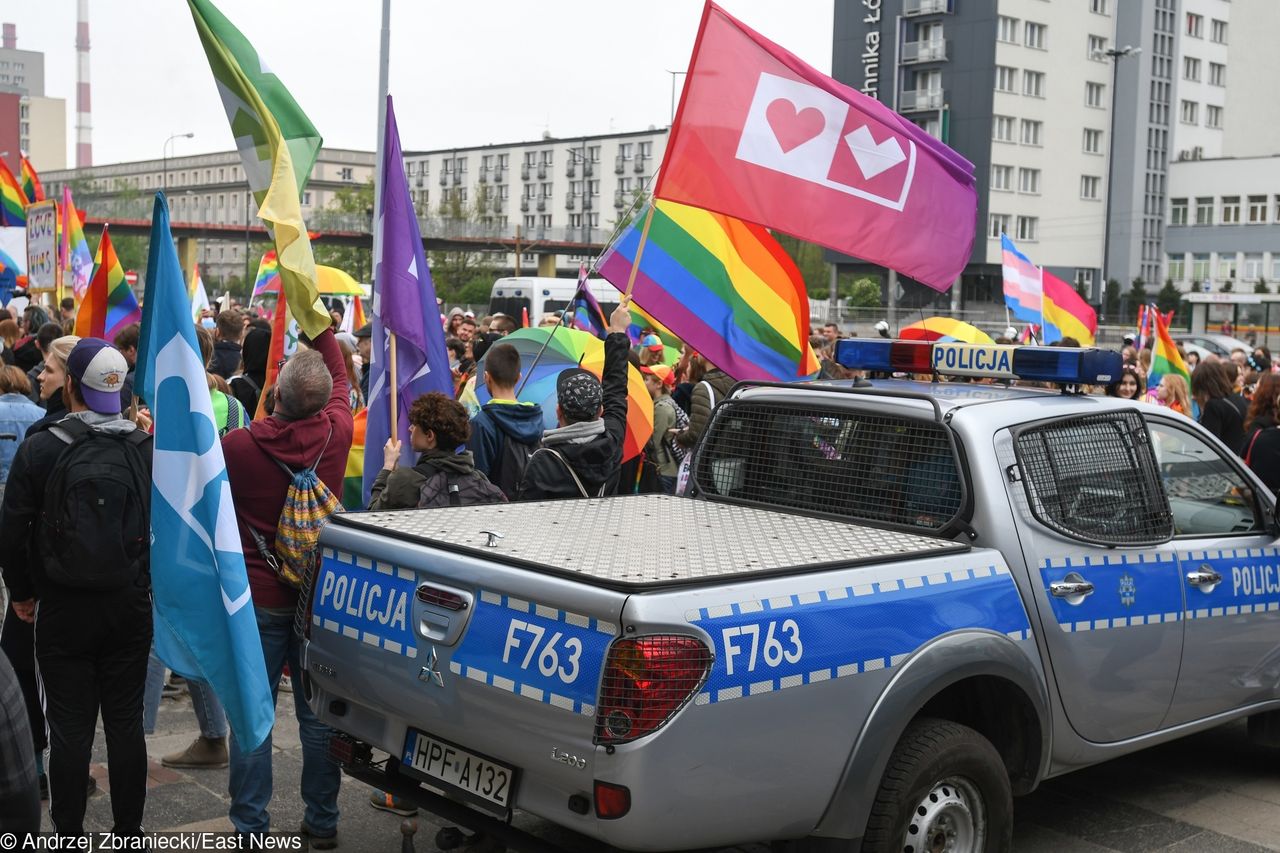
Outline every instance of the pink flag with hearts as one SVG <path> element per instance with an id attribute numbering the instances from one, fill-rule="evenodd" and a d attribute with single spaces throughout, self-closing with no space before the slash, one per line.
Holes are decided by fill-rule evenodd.
<path id="1" fill-rule="evenodd" d="M 943 292 L 952 285 L 970 259 L 975 234 L 977 205 L 973 166 L 961 155 L 879 102 L 825 75 L 708 2 L 690 63 L 684 91 L 654 192 L 656 196 L 748 220 L 895 270 Z"/>

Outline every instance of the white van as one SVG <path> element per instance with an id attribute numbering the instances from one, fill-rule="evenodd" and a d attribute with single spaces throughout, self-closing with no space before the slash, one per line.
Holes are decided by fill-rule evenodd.
<path id="1" fill-rule="evenodd" d="M 544 313 L 563 310 L 577 291 L 577 278 L 505 277 L 494 281 L 488 313 L 501 313 L 511 317 L 520 325 L 523 311 L 527 309 L 531 326 L 536 326 Z M 601 306 L 606 319 L 617 306 L 620 300 L 620 292 L 604 279 L 588 279 L 587 286 Z"/>

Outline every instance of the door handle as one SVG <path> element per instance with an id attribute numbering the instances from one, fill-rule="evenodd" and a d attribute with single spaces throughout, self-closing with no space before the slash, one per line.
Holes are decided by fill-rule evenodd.
<path id="1" fill-rule="evenodd" d="M 1206 593 L 1212 591 L 1213 588 L 1222 581 L 1222 575 L 1207 564 L 1204 564 L 1196 571 L 1189 572 L 1186 577 L 1190 584 L 1199 588 Z"/>
<path id="2" fill-rule="evenodd" d="M 1094 592 L 1094 585 L 1075 572 L 1071 572 L 1061 581 L 1052 582 L 1049 586 L 1050 593 L 1055 597 L 1065 599 L 1068 604 L 1077 605 L 1083 602 L 1086 597 Z"/>

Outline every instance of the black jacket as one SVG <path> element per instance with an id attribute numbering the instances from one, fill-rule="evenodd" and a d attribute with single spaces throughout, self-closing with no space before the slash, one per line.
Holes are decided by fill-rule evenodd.
<path id="1" fill-rule="evenodd" d="M 611 333 L 604 339 L 605 356 L 602 380 L 604 432 L 583 443 L 557 443 L 552 445 L 571 467 L 591 497 L 598 494 L 603 484 L 606 494 L 612 494 L 616 488 L 620 470 L 622 449 L 626 431 L 628 403 L 627 395 L 629 338 L 623 333 Z M 582 497 L 581 493 L 566 467 L 550 452 L 536 452 L 530 459 L 518 491 L 518 500 L 537 500 Z"/>
<path id="2" fill-rule="evenodd" d="M 37 596 L 44 597 L 50 590 L 51 584 L 45 577 L 41 566 L 35 537 L 40 535 L 40 517 L 44 504 L 45 490 L 61 454 L 68 445 L 50 430 L 63 416 L 43 419 L 30 427 L 14 458 L 4 493 L 3 511 L 0 515 L 0 560 L 5 584 L 9 587 L 13 601 L 25 601 Z M 145 480 L 150 483 L 153 443 L 149 441 L 139 447 L 146 469 Z"/>
<path id="3" fill-rule="evenodd" d="M 1217 437 L 1231 450 L 1237 454 L 1242 454 L 1244 442 L 1243 418 L 1238 408 L 1227 398 L 1215 398 L 1207 401 L 1201 408 L 1200 424 Z"/>
<path id="4" fill-rule="evenodd" d="M 209 368 L 210 372 L 228 380 L 239 368 L 242 356 L 242 349 L 240 344 L 224 340 L 215 341 L 214 349 Z"/>
<path id="5" fill-rule="evenodd" d="M 1241 453 L 1247 464 L 1273 492 L 1280 492 L 1280 430 L 1275 422 L 1263 416 L 1253 422 Z"/>
<path id="6" fill-rule="evenodd" d="M 693 385 L 689 425 L 675 436 L 675 441 L 685 447 L 692 447 L 700 439 L 708 424 L 714 407 L 727 397 L 730 391 L 736 383 L 735 379 L 719 369 L 714 369 L 705 374 L 702 381 Z M 709 384 L 714 390 L 714 405 L 703 382 Z"/>

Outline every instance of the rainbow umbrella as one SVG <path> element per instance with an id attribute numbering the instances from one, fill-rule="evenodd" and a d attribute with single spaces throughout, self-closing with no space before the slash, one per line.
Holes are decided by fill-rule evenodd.
<path id="1" fill-rule="evenodd" d="M 316 265 L 318 293 L 322 295 L 348 295 L 363 296 L 364 292 L 360 285 L 348 274 L 340 269 L 323 265 Z M 268 252 L 261 261 L 253 292 L 254 297 L 267 293 L 279 293 L 280 283 L 277 261 L 273 252 Z"/>
<path id="2" fill-rule="evenodd" d="M 925 319 L 901 328 L 898 335 L 898 339 L 981 344 L 990 344 L 995 343 L 992 338 L 973 325 L 948 317 L 934 317 Z"/>
<path id="3" fill-rule="evenodd" d="M 499 342 L 513 345 L 520 354 L 522 371 L 528 373 L 533 366 L 518 395 L 520 401 L 541 404 L 546 430 L 558 426 L 556 415 L 556 380 L 560 372 L 569 367 L 580 366 L 600 377 L 603 371 L 604 342 L 590 334 L 561 326 L 520 329 L 502 338 Z M 638 455 L 653 433 L 653 403 L 638 369 L 628 364 L 628 401 L 627 424 L 622 460 L 626 461 Z M 484 368 L 482 359 L 476 370 L 475 400 L 481 406 L 492 398 L 483 382 Z M 539 359 L 537 353 L 546 346 Z"/>

